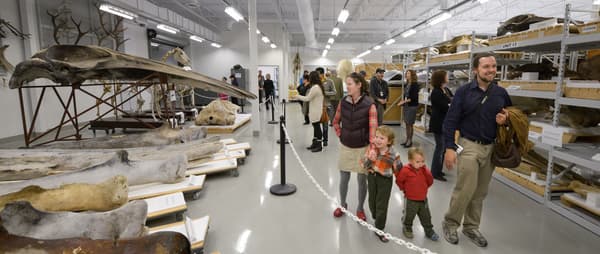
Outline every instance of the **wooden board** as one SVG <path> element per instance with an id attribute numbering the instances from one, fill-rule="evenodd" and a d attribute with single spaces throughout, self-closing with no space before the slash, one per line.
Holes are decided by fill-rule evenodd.
<path id="1" fill-rule="evenodd" d="M 154 233 L 159 232 L 169 231 L 178 232 L 186 236 L 190 242 L 192 250 L 203 249 L 204 245 L 209 226 L 210 218 L 209 216 L 205 216 L 198 219 L 192 219 L 186 218 L 186 222 L 183 221 L 151 228 L 149 230 L 150 234 Z M 191 228 L 193 232 L 189 232 L 188 228 Z M 186 223 L 188 223 L 188 227 L 186 227 Z"/>
<path id="2" fill-rule="evenodd" d="M 221 160 L 203 164 L 192 168 L 188 168 L 187 172 L 186 170 L 186 175 L 197 175 L 201 174 L 204 175 L 222 172 L 237 169 L 237 160 L 235 159 L 231 159 L 229 160 Z"/>
<path id="3" fill-rule="evenodd" d="M 388 100 L 386 104 L 386 110 L 383 117 L 383 124 L 400 124 L 402 120 L 402 107 L 392 104 L 398 101 L 402 98 L 403 94 L 403 86 L 389 86 L 389 96 Z"/>
<path id="4" fill-rule="evenodd" d="M 577 28 L 580 34 L 587 34 L 600 33 L 600 21 L 596 21 L 594 22 L 587 23 L 585 24 L 577 25 Z"/>
<path id="5" fill-rule="evenodd" d="M 562 33 L 563 25 L 559 24 L 554 26 L 527 31 L 520 32 L 493 38 L 489 40 L 489 45 L 491 46 L 514 42 L 530 40 L 544 37 L 549 36 L 557 35 Z"/>
<path id="6" fill-rule="evenodd" d="M 251 147 L 249 143 L 247 142 L 243 142 L 245 143 L 239 143 L 226 145 L 221 151 L 222 152 L 226 151 L 224 150 L 233 151 L 242 150 L 246 151 L 251 149 Z"/>
<path id="7" fill-rule="evenodd" d="M 545 188 L 545 181 L 541 180 L 532 181 L 529 177 L 523 174 L 508 169 L 496 167 L 495 172 L 503 176 L 524 187 L 541 196 L 544 196 Z M 553 185 L 551 187 L 551 191 L 569 191 L 568 186 L 563 186 Z"/>
<path id="8" fill-rule="evenodd" d="M 188 169 L 189 169 L 201 166 L 209 163 L 226 160 L 233 159 L 242 159 L 246 157 L 246 154 L 244 150 L 235 150 L 233 151 L 221 152 L 213 154 L 210 158 L 211 159 L 206 159 L 188 162 Z"/>
<path id="9" fill-rule="evenodd" d="M 170 184 L 163 184 L 157 183 L 142 185 L 130 186 L 128 195 L 130 200 L 149 198 L 179 192 L 185 193 L 199 191 L 203 188 L 206 176 L 204 175 L 200 175 L 198 176 L 190 176 L 186 178 L 182 181 L 178 183 Z"/>
<path id="10" fill-rule="evenodd" d="M 237 114 L 236 117 L 235 121 L 233 125 L 225 126 L 219 126 L 211 125 L 203 126 L 207 128 L 207 133 L 212 134 L 223 134 L 232 133 L 239 128 L 249 122 L 251 118 L 251 114 Z"/>
<path id="11" fill-rule="evenodd" d="M 150 219 L 157 218 L 166 215 L 185 211 L 187 208 L 184 196 L 182 192 L 179 192 L 171 194 L 144 199 L 148 205 L 148 213 L 147 218 Z"/>
<path id="12" fill-rule="evenodd" d="M 592 141 L 597 140 L 598 136 L 591 133 L 585 133 L 581 131 L 579 133 L 573 132 L 573 130 L 567 127 L 561 127 L 565 129 L 565 131 L 563 134 L 563 141 L 562 139 L 563 144 L 574 143 L 580 140 L 585 141 Z M 541 135 L 543 131 L 544 126 L 551 126 L 551 123 L 544 123 L 537 121 L 531 121 L 529 127 L 529 131 L 537 133 Z M 596 127 L 590 127 L 593 128 L 598 128 Z"/>
<path id="13" fill-rule="evenodd" d="M 228 138 L 226 139 L 222 139 L 220 140 L 223 144 L 228 145 L 234 144 L 238 142 L 234 139 L 232 138 Z"/>
<path id="14" fill-rule="evenodd" d="M 381 62 L 377 63 L 367 63 L 359 64 L 355 66 L 355 72 L 359 72 L 364 70 L 367 74 L 366 79 L 368 80 L 374 75 L 377 68 L 382 68 L 386 70 L 397 70 L 402 71 L 403 69 L 403 64 L 386 63 L 382 63 Z"/>
<path id="15" fill-rule="evenodd" d="M 571 207 L 576 206 L 581 208 L 599 217 L 600 219 L 600 208 L 596 207 L 593 207 L 586 204 L 585 199 L 581 198 L 578 194 L 574 193 L 567 193 L 562 195 L 561 196 L 561 202 L 566 205 Z"/>
<path id="16" fill-rule="evenodd" d="M 543 80 L 502 80 L 498 82 L 498 85 L 507 89 L 527 90 L 540 91 L 548 91 L 552 92 L 556 91 L 556 87 L 557 81 Z"/>

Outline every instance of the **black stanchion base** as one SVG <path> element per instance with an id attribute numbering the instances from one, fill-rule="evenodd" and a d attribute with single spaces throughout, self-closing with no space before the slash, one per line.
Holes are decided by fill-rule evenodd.
<path id="1" fill-rule="evenodd" d="M 268 124 L 279 124 L 279 121 L 268 121 Z"/>
<path id="2" fill-rule="evenodd" d="M 288 195 L 295 193 L 296 191 L 297 190 L 295 185 L 293 184 L 283 184 L 285 185 L 279 184 L 277 184 L 270 187 L 270 192 L 275 195 L 281 196 Z"/>
<path id="3" fill-rule="evenodd" d="M 287 144 L 289 144 L 289 142 L 290 144 L 289 139 L 286 139 L 284 143 Z M 276 144 L 281 144 L 279 143 L 281 142 L 279 138 L 276 142 L 278 143 Z"/>

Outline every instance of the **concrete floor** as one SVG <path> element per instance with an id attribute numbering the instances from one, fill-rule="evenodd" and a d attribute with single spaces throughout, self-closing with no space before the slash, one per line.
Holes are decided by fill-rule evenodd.
<path id="1" fill-rule="evenodd" d="M 233 134 L 222 137 L 234 137 L 240 142 L 251 142 L 252 150 L 244 165 L 239 167 L 239 177 L 233 177 L 228 173 L 209 175 L 198 201 L 188 201 L 187 217 L 197 218 L 206 215 L 211 215 L 210 227 L 205 244 L 205 253 L 286 253 L 414 253 L 391 242 L 381 243 L 375 235 L 347 217 L 333 218 L 332 213 L 335 208 L 315 187 L 302 170 L 288 145 L 286 152 L 287 180 L 297 186 L 298 191 L 290 196 L 281 197 L 270 194 L 269 187 L 279 182 L 279 146 L 275 141 L 279 136 L 278 125 L 269 125 L 270 112 L 261 112 L 261 132 L 259 137 L 253 137 L 249 124 Z M 441 238 L 438 243 L 426 239 L 417 219 L 414 224 L 415 237 L 413 243 L 439 253 L 597 253 L 600 248 L 600 238 L 579 226 L 499 182 L 493 179 L 485 204 L 481 230 L 489 242 L 488 248 L 478 248 L 459 232 L 460 241 L 458 245 L 451 245 Z M 338 144 L 333 129 L 329 129 L 330 143 L 322 153 L 312 153 L 304 149 L 312 136 L 312 127 L 303 124 L 298 103 L 288 105 L 288 124 L 293 143 L 305 165 L 327 192 L 334 197 L 338 197 L 339 172 L 337 168 Z M 446 210 L 455 180 L 455 172 L 449 172 L 446 183 L 436 181 L 429 192 L 430 207 L 436 232 L 441 233 L 441 220 Z M 394 185 L 390 203 L 386 231 L 398 237 L 402 237 L 401 217 L 403 205 L 403 194 Z M 353 212 L 357 202 L 357 187 L 354 174 L 350 183 L 348 199 L 349 206 Z M 1 147 L 16 147 L 22 144 L 19 138 L 2 141 Z M 429 157 L 434 147 L 415 138 L 415 144 L 423 146 Z M 395 125 L 398 143 L 403 142 L 403 129 Z M 406 150 L 397 146 L 401 153 L 406 163 Z M 370 214 L 365 203 L 368 219 Z"/>

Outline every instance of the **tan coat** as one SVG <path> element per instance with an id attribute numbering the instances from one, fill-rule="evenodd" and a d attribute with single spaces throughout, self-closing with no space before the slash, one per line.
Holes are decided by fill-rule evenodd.
<path id="1" fill-rule="evenodd" d="M 306 96 L 298 95 L 297 94 L 296 99 L 303 101 L 309 102 L 309 119 L 311 123 L 319 122 L 323 111 L 323 106 L 324 98 L 323 93 L 318 85 L 312 85 L 307 95 Z"/>

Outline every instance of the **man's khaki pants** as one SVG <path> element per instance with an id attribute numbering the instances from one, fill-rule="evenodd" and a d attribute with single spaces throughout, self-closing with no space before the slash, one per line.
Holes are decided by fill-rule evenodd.
<path id="1" fill-rule="evenodd" d="M 480 224 L 483 202 L 488 192 L 489 183 L 490 183 L 494 167 L 491 163 L 491 156 L 494 144 L 486 145 L 478 144 L 463 138 L 459 138 L 458 143 L 464 149 L 457 159 L 458 169 L 458 177 L 450 202 L 449 208 L 445 216 L 445 222 L 448 227 L 452 229 L 457 229 L 462 222 L 464 230 L 474 229 L 478 229 Z"/>

